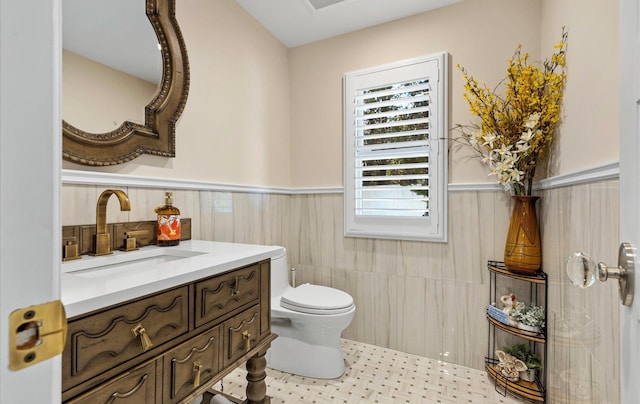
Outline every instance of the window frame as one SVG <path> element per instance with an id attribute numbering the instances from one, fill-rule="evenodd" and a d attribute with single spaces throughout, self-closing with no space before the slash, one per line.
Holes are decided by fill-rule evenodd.
<path id="1" fill-rule="evenodd" d="M 448 169 L 447 127 L 448 121 L 448 55 L 445 51 L 438 53 L 345 73 L 343 77 L 343 143 L 344 157 L 343 161 L 344 177 L 344 237 L 353 237 L 440 242 L 447 242 L 448 232 L 448 219 L 447 215 L 448 195 L 447 189 Z M 356 216 L 356 187 L 355 148 L 356 127 L 355 102 L 356 92 L 372 87 L 361 83 L 376 82 L 376 87 L 415 80 L 429 79 L 432 83 L 434 70 L 436 76 L 434 85 L 430 91 L 433 96 L 430 101 L 429 142 L 429 217 L 391 216 Z M 377 83 L 375 77 L 382 77 Z"/>

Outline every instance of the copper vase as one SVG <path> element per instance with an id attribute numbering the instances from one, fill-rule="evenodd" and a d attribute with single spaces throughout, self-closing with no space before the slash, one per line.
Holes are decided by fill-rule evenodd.
<path id="1" fill-rule="evenodd" d="M 536 208 L 535 204 L 539 197 L 535 196 L 512 196 L 514 203 L 511 219 L 507 236 L 505 247 L 504 259 L 505 265 L 510 271 L 523 274 L 534 274 L 540 269 L 542 256 L 539 229 L 536 212 Z"/>

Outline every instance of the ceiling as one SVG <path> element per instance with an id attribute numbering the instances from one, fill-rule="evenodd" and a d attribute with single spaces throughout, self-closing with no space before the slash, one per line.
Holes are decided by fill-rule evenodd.
<path id="1" fill-rule="evenodd" d="M 464 0 L 236 0 L 245 10 L 255 18 L 287 47 L 294 47 L 409 16 L 429 11 L 459 2 Z"/>
<path id="2" fill-rule="evenodd" d="M 155 34 L 145 14 L 145 2 L 126 0 L 63 0 L 62 4 L 63 24 L 63 48 L 152 83 L 158 83 L 162 75 L 162 62 Z M 235 0 L 287 47 L 294 47 L 412 15 L 425 12 L 459 2 L 464 0 Z M 189 24 L 181 20 L 179 24 Z"/>

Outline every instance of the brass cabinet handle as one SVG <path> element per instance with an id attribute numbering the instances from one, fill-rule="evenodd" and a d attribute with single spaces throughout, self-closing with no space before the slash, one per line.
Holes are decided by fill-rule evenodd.
<path id="1" fill-rule="evenodd" d="M 241 276 L 237 276 L 235 280 L 235 283 L 231 291 L 231 295 L 234 296 L 238 294 L 239 294 L 239 284 L 242 277 Z"/>
<path id="2" fill-rule="evenodd" d="M 146 351 L 152 347 L 153 347 L 153 343 L 152 343 L 150 338 L 148 335 L 146 330 L 141 323 L 140 323 L 130 330 L 132 331 L 131 332 L 134 337 L 140 337 L 141 342 L 143 350 L 144 351 Z"/>
<path id="3" fill-rule="evenodd" d="M 251 335 L 247 330 L 243 331 L 242 335 L 245 341 L 245 350 L 248 351 L 251 349 Z"/>
<path id="4" fill-rule="evenodd" d="M 115 402 L 116 400 L 121 399 L 129 398 L 130 397 L 141 389 L 145 383 L 148 377 L 148 374 L 144 374 L 140 379 L 138 383 L 130 391 L 123 393 L 117 392 L 117 391 L 112 394 L 109 399 L 106 403 L 111 404 Z"/>
<path id="5" fill-rule="evenodd" d="M 200 385 L 201 372 L 202 368 L 203 367 L 199 361 L 195 361 L 193 364 L 193 372 L 195 372 L 196 373 L 194 378 L 193 387 L 197 389 Z"/>

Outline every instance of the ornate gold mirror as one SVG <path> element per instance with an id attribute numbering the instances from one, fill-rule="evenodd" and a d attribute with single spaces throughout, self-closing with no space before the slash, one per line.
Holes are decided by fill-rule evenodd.
<path id="1" fill-rule="evenodd" d="M 83 118 L 68 122 L 67 113 L 63 110 L 63 158 L 76 163 L 95 166 L 104 166 L 124 163 L 144 154 L 149 154 L 167 157 L 175 157 L 175 125 L 185 106 L 189 87 L 189 68 L 186 47 L 175 16 L 175 0 L 127 0 L 121 7 L 128 7 L 128 3 L 140 1 L 139 14 L 144 17 L 145 12 L 148 21 L 132 18 L 130 12 L 124 11 L 113 21 L 88 21 L 87 26 L 96 27 L 100 25 L 107 29 L 118 29 L 122 20 L 130 20 L 134 25 L 149 24 L 156 37 L 149 45 L 162 55 L 158 60 L 162 73 L 157 83 L 144 83 L 155 79 L 133 78 L 131 82 L 140 83 L 146 92 L 137 108 L 145 113 L 138 118 L 131 118 L 126 114 L 121 122 L 109 116 L 110 126 L 89 126 L 90 122 L 110 109 L 119 108 L 122 102 L 103 93 L 106 87 L 137 88 L 127 82 L 116 85 L 110 81 L 99 86 L 93 86 L 91 75 L 82 68 L 77 68 L 71 79 L 67 75 L 67 61 L 63 69 L 63 98 L 74 91 L 67 89 L 67 82 L 72 81 L 76 89 L 82 88 L 85 93 L 83 100 L 75 102 Z M 123 48 L 118 53 L 132 65 L 141 64 L 132 60 L 139 52 L 128 53 Z M 109 7 L 117 7 L 118 3 L 111 0 L 95 0 Z M 65 50 L 63 58 L 75 58 L 84 60 L 84 56 L 78 56 Z M 135 97 L 121 95 L 120 99 L 130 103 Z M 125 39 L 135 40 L 133 33 L 124 32 Z M 80 66 L 91 65 L 106 67 L 91 60 Z M 82 109 L 90 105 L 95 107 L 93 112 L 86 112 Z M 104 47 L 97 43 L 92 47 L 101 52 Z M 63 4 L 63 25 L 67 23 Z M 66 100 L 63 109 L 71 110 Z M 113 34 L 107 38 L 115 38 Z"/>

